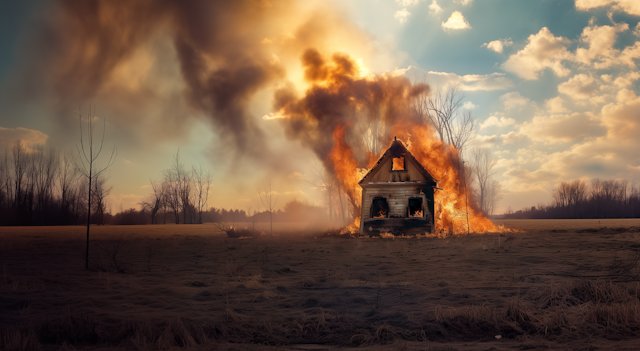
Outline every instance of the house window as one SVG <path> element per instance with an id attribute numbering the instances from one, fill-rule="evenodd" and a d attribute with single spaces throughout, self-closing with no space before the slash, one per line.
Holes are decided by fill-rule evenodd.
<path id="1" fill-rule="evenodd" d="M 404 171 L 405 169 L 405 158 L 403 157 L 394 157 L 392 160 L 392 171 Z"/>
<path id="2" fill-rule="evenodd" d="M 375 197 L 372 202 L 370 218 L 389 218 L 389 213 L 388 215 L 389 209 L 388 204 L 386 199 L 382 197 Z"/>
<path id="3" fill-rule="evenodd" d="M 423 199 L 421 198 L 410 198 L 409 200 L 408 213 L 408 217 L 417 218 L 422 218 L 424 217 L 423 208 Z"/>

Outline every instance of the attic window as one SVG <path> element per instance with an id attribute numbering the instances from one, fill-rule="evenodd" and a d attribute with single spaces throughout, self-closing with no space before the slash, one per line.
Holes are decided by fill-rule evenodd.
<path id="1" fill-rule="evenodd" d="M 392 167 L 392 171 L 404 171 L 405 169 L 405 158 L 403 157 L 395 157 L 393 158 Z"/>

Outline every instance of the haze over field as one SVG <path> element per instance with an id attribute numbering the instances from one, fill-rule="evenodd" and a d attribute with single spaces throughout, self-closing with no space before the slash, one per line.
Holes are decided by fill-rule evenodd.
<path id="1" fill-rule="evenodd" d="M 150 192 L 149 179 L 160 179 L 178 148 L 184 164 L 202 164 L 214 172 L 210 206 L 243 208 L 260 206 L 255 184 L 271 173 L 283 205 L 293 198 L 321 204 L 320 192 L 304 180 L 315 167 L 332 167 L 326 160 L 335 143 L 332 134 L 338 124 L 356 129 L 371 122 L 370 111 L 380 111 L 386 124 L 407 119 L 398 101 L 418 90 L 401 77 L 425 77 L 431 91 L 456 82 L 465 96 L 463 105 L 478 122 L 477 134 L 469 147 L 488 147 L 497 162 L 495 170 L 504 195 L 495 212 L 549 201 L 555 184 L 573 179 L 614 178 L 640 182 L 640 100 L 638 93 L 640 46 L 640 7 L 633 1 L 616 0 L 519 2 L 458 0 L 316 1 L 144 1 L 133 2 L 33 1 L 0 4 L 0 138 L 0 149 L 19 139 L 29 148 L 41 143 L 62 150 L 74 150 L 79 140 L 78 107 L 86 114 L 89 104 L 97 105 L 97 116 L 107 121 L 107 145 L 118 145 L 118 158 L 110 171 L 113 188 L 109 202 L 113 211 L 134 207 Z M 365 109 L 358 89 L 366 82 L 368 89 L 400 92 L 399 98 L 381 98 Z M 345 77 L 354 84 L 331 85 L 334 77 Z M 331 86 L 342 88 L 335 94 L 316 94 Z M 343 113 L 352 107 L 365 117 Z M 309 107 L 335 107 L 326 111 Z M 335 97 L 350 97 L 338 102 Z"/>

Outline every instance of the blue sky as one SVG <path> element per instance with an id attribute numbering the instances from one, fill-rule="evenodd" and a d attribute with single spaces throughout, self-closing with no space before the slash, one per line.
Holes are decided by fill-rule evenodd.
<path id="1" fill-rule="evenodd" d="M 559 0 L 525 1 L 503 0 L 347 0 L 323 2 L 291 2 L 292 13 L 254 30 L 277 31 L 285 38 L 319 13 L 327 18 L 322 40 L 315 38 L 313 43 L 327 52 L 340 51 L 359 59 L 372 73 L 426 71 L 433 88 L 460 82 L 466 102 L 479 126 L 473 146 L 489 148 L 497 161 L 495 178 L 502 184 L 503 197 L 497 210 L 514 209 L 550 202 L 550 191 L 559 181 L 600 178 L 626 179 L 640 183 L 640 100 L 638 93 L 640 46 L 640 5 L 632 0 Z M 32 144 L 42 142 L 63 150 L 73 150 L 78 141 L 76 126 L 78 106 L 98 105 L 98 114 L 108 119 L 107 143 L 118 145 L 119 155 L 110 175 L 114 186 L 111 198 L 112 210 L 135 206 L 148 192 L 149 179 L 159 179 L 163 169 L 170 167 L 170 155 L 179 150 L 185 164 L 209 166 L 215 174 L 212 205 L 220 207 L 259 207 L 254 184 L 275 169 L 254 167 L 254 160 L 227 152 L 228 142 L 216 124 L 201 114 L 184 107 L 180 93 L 184 90 L 174 50 L 166 33 L 152 36 L 119 68 L 110 73 L 109 79 L 95 95 L 58 105 L 57 93 L 24 88 L 16 99 L 16 86 L 21 84 L 26 73 L 52 64 L 34 55 L 33 38 L 43 34 L 43 24 L 55 19 L 56 2 L 25 1 L 0 3 L 0 104 L 0 148 L 20 139 Z M 286 174 L 306 174 L 320 162 L 296 141 L 288 140 L 279 126 L 262 122 L 261 117 L 272 112 L 272 90 L 265 88 L 252 94 L 249 111 L 268 136 L 271 153 L 287 155 L 287 162 L 278 163 L 282 204 L 294 197 L 319 203 L 317 192 L 305 181 Z M 287 77 L 295 86 L 300 79 L 299 53 L 280 50 L 272 54 L 287 68 Z M 123 101 L 139 90 L 138 84 L 149 89 L 161 100 L 145 100 L 133 109 Z M 165 115 L 175 97 L 175 121 L 167 122 Z M 113 93 L 114 86 L 128 94 Z M 128 79 L 117 80 L 124 73 Z"/>

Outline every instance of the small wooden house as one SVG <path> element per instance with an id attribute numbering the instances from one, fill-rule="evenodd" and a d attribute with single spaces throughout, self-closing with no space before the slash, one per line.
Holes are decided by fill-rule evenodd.
<path id="1" fill-rule="evenodd" d="M 362 194 L 360 235 L 378 235 L 385 232 L 397 235 L 404 234 L 408 235 L 430 233 L 434 232 L 434 190 L 437 186 L 437 182 L 421 164 L 414 158 L 401 141 L 395 139 L 389 148 L 373 167 L 359 183 L 363 190 Z"/>

